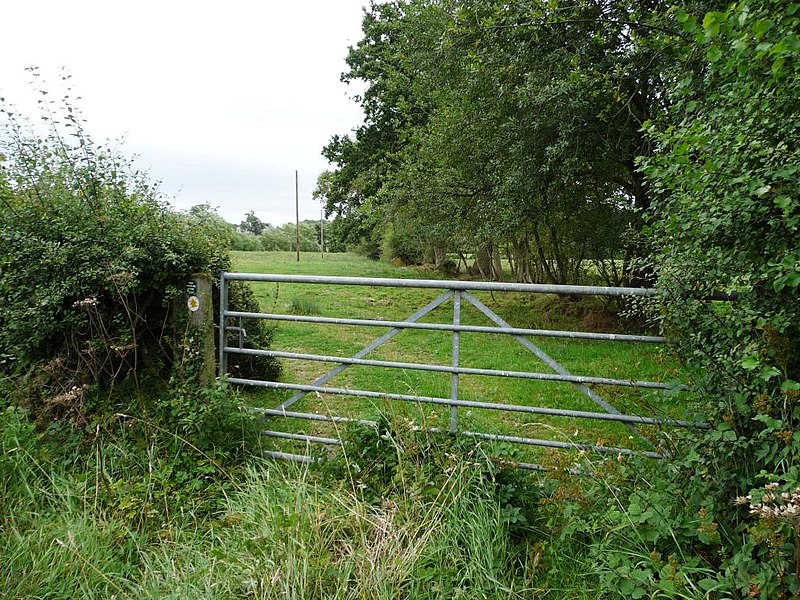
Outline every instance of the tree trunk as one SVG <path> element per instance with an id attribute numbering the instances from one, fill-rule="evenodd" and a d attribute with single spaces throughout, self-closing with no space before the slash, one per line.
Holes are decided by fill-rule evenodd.
<path id="1" fill-rule="evenodd" d="M 446 248 L 442 245 L 437 245 L 433 246 L 434 256 L 434 264 L 436 268 L 440 268 L 446 262 L 447 258 Z"/>
<path id="2" fill-rule="evenodd" d="M 544 250 L 538 230 L 539 229 L 534 229 L 534 238 L 536 245 L 537 254 L 539 259 L 539 266 L 544 275 L 547 282 L 555 283 L 555 278 L 551 269 L 549 261 L 545 255 Z"/>
<path id="3" fill-rule="evenodd" d="M 520 280 L 518 276 L 518 266 L 513 249 L 513 245 L 511 243 L 507 243 L 505 247 L 505 253 L 510 267 L 512 280 L 518 283 Z"/>
<path id="4" fill-rule="evenodd" d="M 502 281 L 503 277 L 502 257 L 498 245 L 494 244 L 491 247 L 492 264 L 491 262 L 492 269 L 491 276 L 493 281 Z"/>
<path id="5" fill-rule="evenodd" d="M 477 270 L 483 279 L 489 279 L 491 275 L 491 255 L 489 249 L 485 246 L 481 246 L 477 249 L 473 270 Z"/>
<path id="6" fill-rule="evenodd" d="M 533 283 L 537 280 L 533 277 L 531 262 L 531 251 L 529 238 L 526 234 L 523 238 L 512 241 L 510 254 L 513 255 L 513 263 L 514 267 L 513 274 L 515 281 L 525 283 Z"/>
<path id="7" fill-rule="evenodd" d="M 568 282 L 566 280 L 568 271 L 562 246 L 556 230 L 554 226 L 551 223 L 548 228 L 551 246 L 551 250 L 555 261 L 555 276 L 554 283 L 559 284 L 564 284 Z"/>

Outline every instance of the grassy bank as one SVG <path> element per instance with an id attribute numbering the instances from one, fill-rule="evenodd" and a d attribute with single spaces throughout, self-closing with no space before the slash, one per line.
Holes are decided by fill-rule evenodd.
<path id="1" fill-rule="evenodd" d="M 4 598 L 343 598 L 542 598 L 589 597 L 590 589 L 566 595 L 551 589 L 543 578 L 541 533 L 522 516 L 535 508 L 540 488 L 512 475 L 505 483 L 480 453 L 471 452 L 459 458 L 431 439 L 429 461 L 419 461 L 406 445 L 413 438 L 361 432 L 358 441 L 379 449 L 372 456 L 381 460 L 396 454 L 390 479 L 382 480 L 356 444 L 346 446 L 354 455 L 311 472 L 308 467 L 250 459 L 241 467 L 217 471 L 215 492 L 202 487 L 183 499 L 163 494 L 160 469 L 140 479 L 141 489 L 130 489 L 131 472 L 117 468 L 129 448 L 121 441 L 107 441 L 72 465 L 51 454 L 55 449 L 16 412 L 8 410 L 0 422 L 3 447 L 0 476 L 3 503 L 0 512 L 0 595 Z M 152 519 L 141 519 L 141 511 L 156 513 Z M 370 497 L 360 480 L 369 482 Z M 142 467 L 153 457 L 142 456 Z"/>

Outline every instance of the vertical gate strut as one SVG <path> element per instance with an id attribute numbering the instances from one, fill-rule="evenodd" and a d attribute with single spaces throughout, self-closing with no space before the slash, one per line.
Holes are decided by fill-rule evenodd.
<path id="1" fill-rule="evenodd" d="M 452 366 L 458 369 L 460 358 L 460 332 L 454 330 L 452 340 Z M 457 326 L 460 325 L 461 313 L 461 299 L 463 291 L 454 291 L 454 310 L 453 325 Z M 458 427 L 458 407 L 454 405 L 450 407 L 450 432 L 455 433 Z M 458 400 L 459 375 L 455 371 L 451 376 L 451 400 Z"/>

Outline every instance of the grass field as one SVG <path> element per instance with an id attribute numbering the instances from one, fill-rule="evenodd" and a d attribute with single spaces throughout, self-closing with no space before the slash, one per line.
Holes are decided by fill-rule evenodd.
<path id="1" fill-rule="evenodd" d="M 254 290 L 264 312 L 402 321 L 442 293 L 437 290 L 295 284 L 252 283 Z M 630 343 L 538 337 L 531 341 L 575 375 L 669 382 L 680 379 L 680 367 L 660 346 L 646 343 Z M 458 429 L 505 435 L 644 450 L 651 448 L 642 437 L 655 439 L 659 432 L 643 426 L 635 432 L 623 425 L 611 422 L 462 408 L 458 412 Z M 569 301 L 554 296 L 515 293 L 473 294 L 513 327 L 624 333 L 625 324 L 617 320 L 598 297 Z M 437 272 L 416 268 L 400 268 L 347 254 L 303 254 L 299 263 L 293 253 L 235 252 L 234 269 L 240 272 L 438 279 Z M 459 399 L 464 400 L 598 412 L 602 409 L 571 384 L 462 374 L 459 378 Z M 388 330 L 381 328 L 277 322 L 273 350 L 350 357 Z M 294 405 L 292 410 L 370 419 L 386 413 L 427 427 L 448 428 L 451 413 L 448 406 L 314 394 Z M 327 384 L 333 387 L 450 398 L 451 374 L 361 366 L 352 366 Z M 553 373 L 551 369 L 511 336 L 473 333 L 461 333 L 460 367 Z M 405 330 L 366 357 L 373 360 L 450 365 L 452 357 L 452 333 Z M 686 418 L 680 393 L 611 386 L 594 387 L 602 398 L 623 413 L 659 417 Z M 309 384 L 337 365 L 329 363 L 284 359 L 283 382 Z M 337 436 L 333 426 L 325 423 L 272 419 L 268 428 Z M 290 397 L 294 392 L 261 389 L 248 395 L 253 404 L 273 408 Z M 462 325 L 493 325 L 487 318 L 464 300 L 461 313 Z M 514 455 L 521 460 L 548 463 L 554 452 L 525 446 Z M 453 301 L 448 301 L 424 318 L 423 322 L 453 323 Z M 286 442 L 279 442 L 275 448 L 287 450 Z"/>

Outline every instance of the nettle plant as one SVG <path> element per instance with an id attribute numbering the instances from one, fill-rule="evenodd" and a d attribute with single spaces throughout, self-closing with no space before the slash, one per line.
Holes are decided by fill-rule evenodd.
<path id="1" fill-rule="evenodd" d="M 182 348 L 173 308 L 187 278 L 194 272 L 216 273 L 227 266 L 229 258 L 210 230 L 197 221 L 169 209 L 152 181 L 109 144 L 95 143 L 85 129 L 85 120 L 68 93 L 58 104 L 50 101 L 46 91 L 40 88 L 40 121 L 33 123 L 17 115 L 9 104 L 0 101 L 0 320 L 0 372 L 11 379 L 24 381 L 25 404 L 38 413 L 82 415 L 84 394 L 88 388 L 109 390 L 122 380 L 138 380 L 144 372 L 167 377 Z"/>

